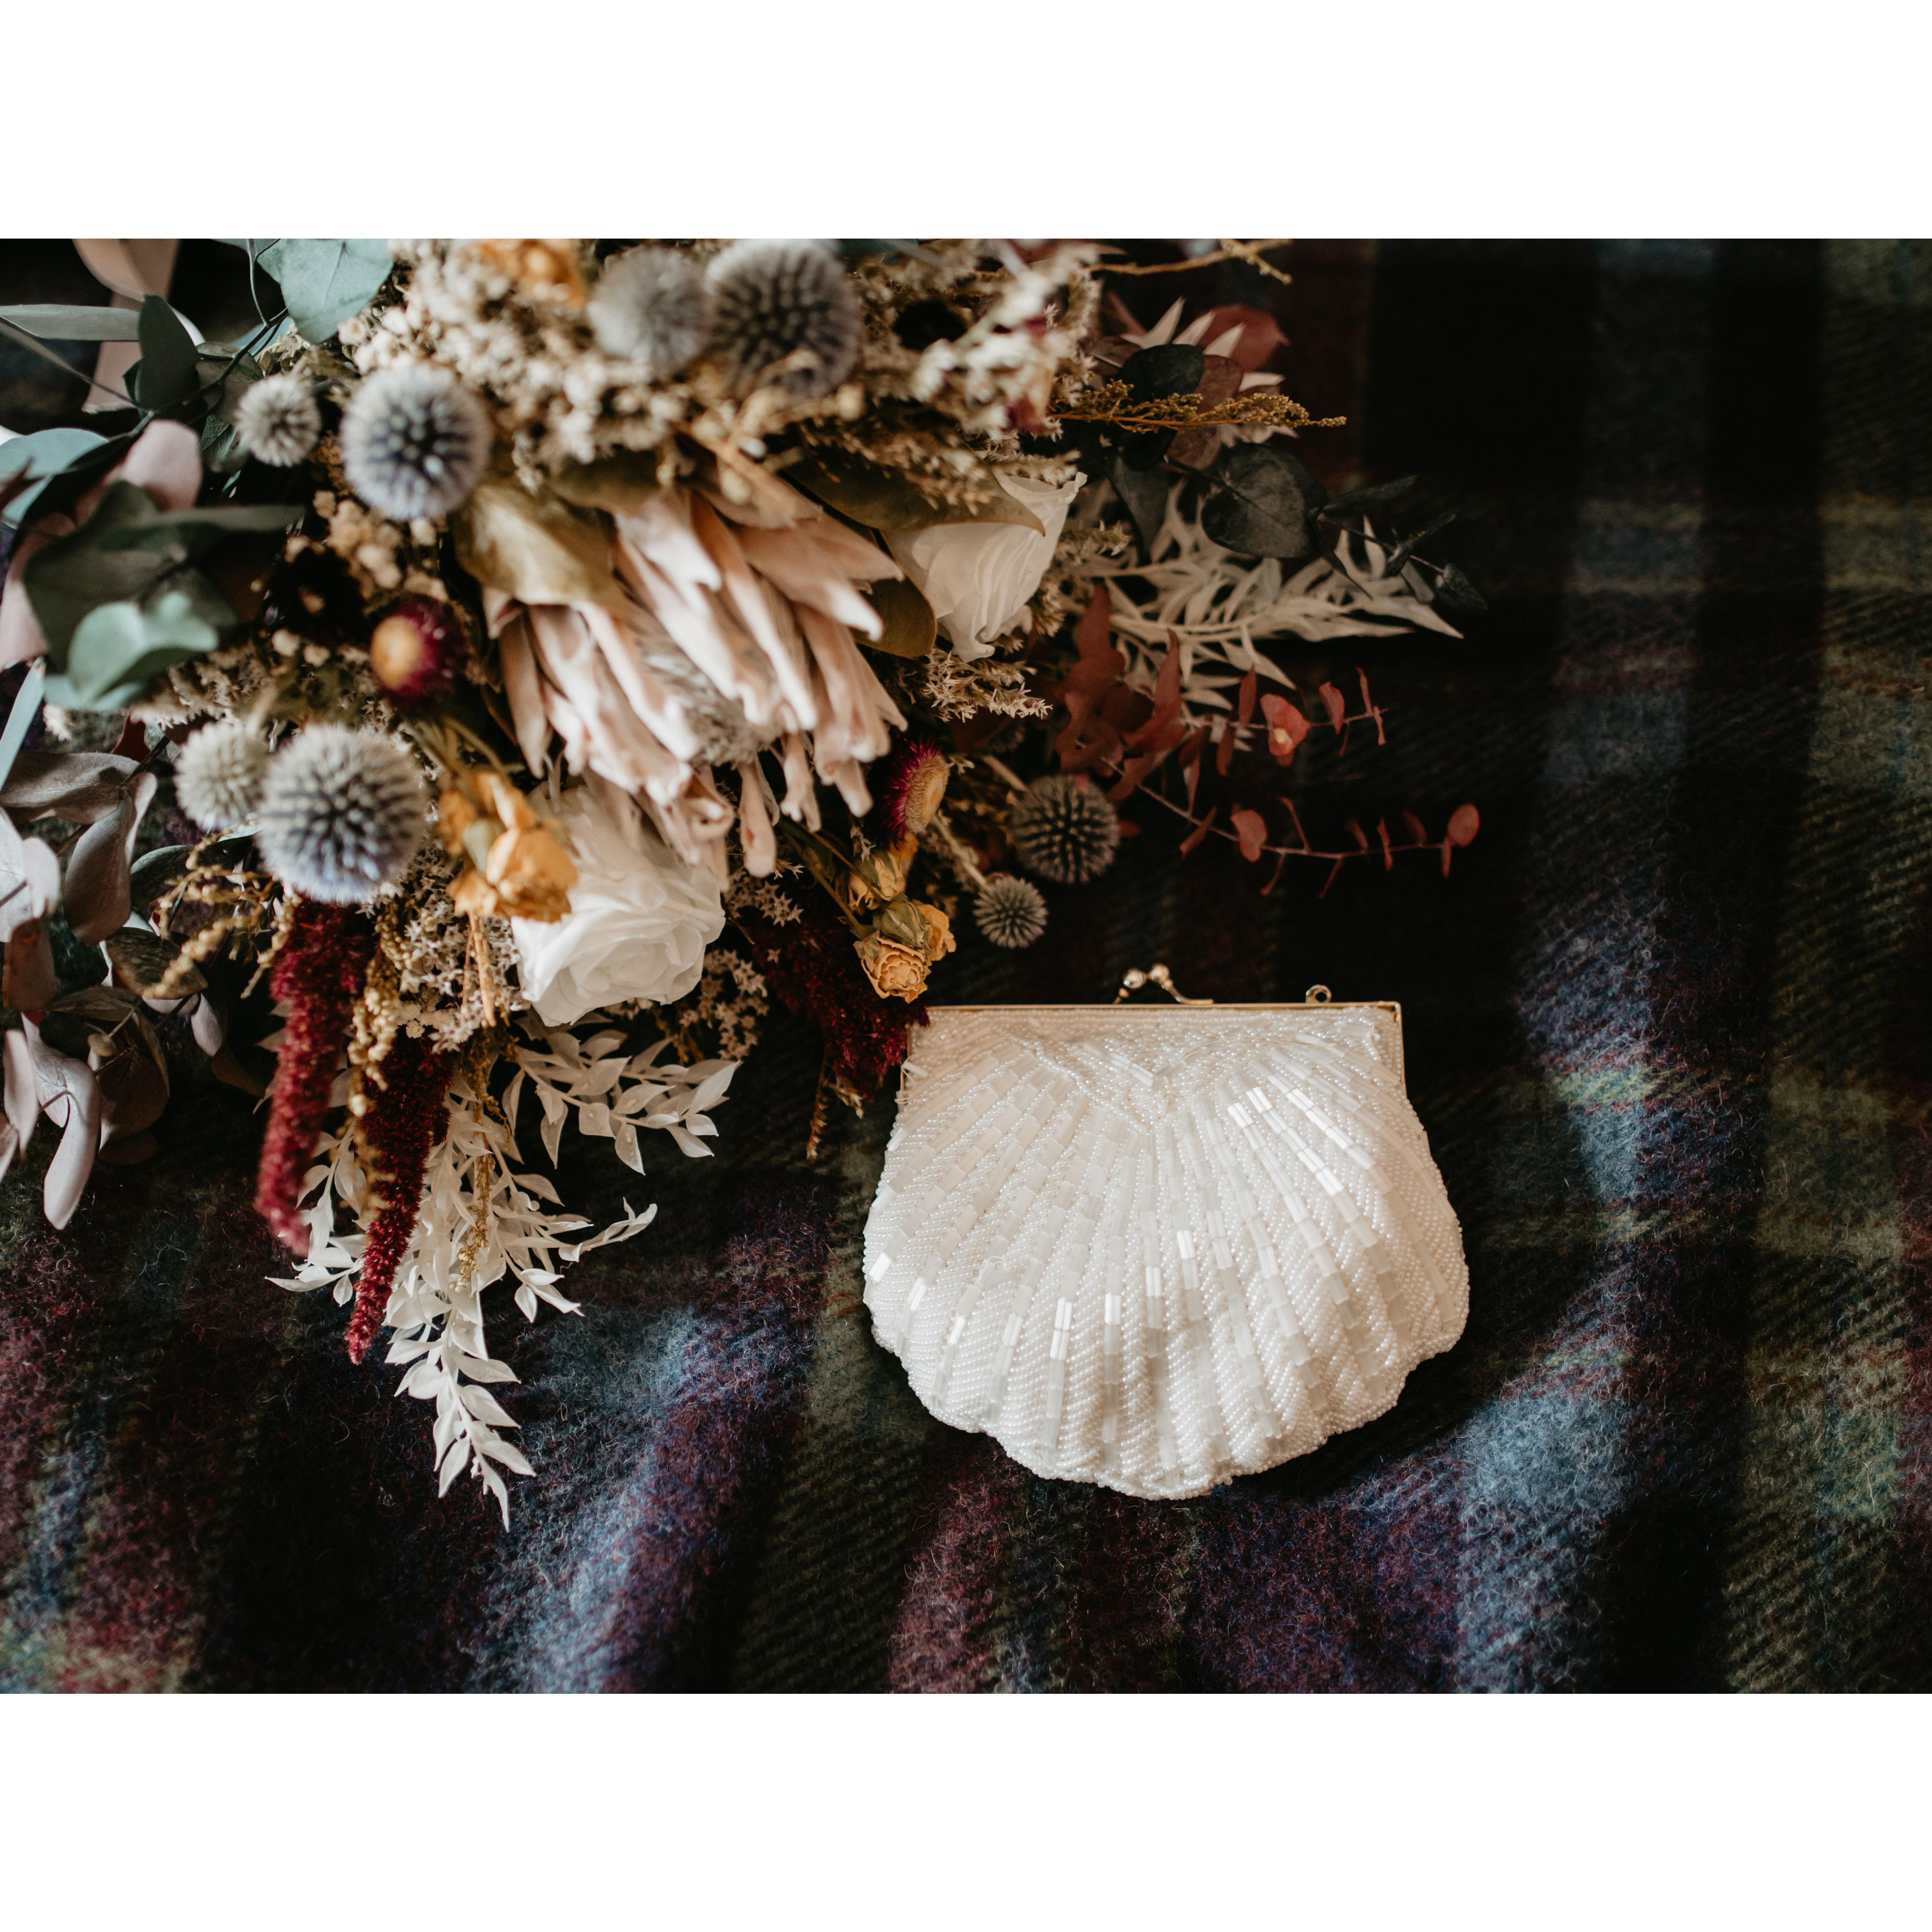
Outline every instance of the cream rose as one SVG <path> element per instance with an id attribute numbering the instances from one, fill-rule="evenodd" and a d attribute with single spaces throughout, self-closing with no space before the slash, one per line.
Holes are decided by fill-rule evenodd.
<path id="1" fill-rule="evenodd" d="M 554 922 L 512 920 L 524 990 L 546 1025 L 568 1024 L 594 1010 L 634 998 L 662 1004 L 683 996 L 700 976 L 705 947 L 722 932 L 724 918 L 718 886 L 710 874 L 686 866 L 672 854 L 628 799 L 596 778 L 563 795 L 556 822 L 569 842 L 580 876 L 570 890 L 568 916 Z"/>
<path id="2" fill-rule="evenodd" d="M 1074 499 L 1086 479 L 1078 474 L 1064 484 L 1056 485 L 1000 473 L 998 479 L 1005 492 L 1034 514 L 1042 526 L 1043 534 L 1019 524 L 951 524 L 886 534 L 892 554 L 935 610 L 940 633 L 950 641 L 957 657 L 968 662 L 991 656 L 993 643 L 1018 626 L 1050 561 Z"/>

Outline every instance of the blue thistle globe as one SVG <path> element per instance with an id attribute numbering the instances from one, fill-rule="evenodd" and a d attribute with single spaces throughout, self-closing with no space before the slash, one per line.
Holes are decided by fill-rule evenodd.
<path id="1" fill-rule="evenodd" d="M 343 414 L 340 448 L 344 472 L 356 495 L 381 514 L 400 521 L 445 516 L 466 502 L 485 473 L 494 436 L 490 418 L 484 405 L 448 371 L 432 364 L 407 364 L 381 370 L 358 385 Z"/>
<path id="2" fill-rule="evenodd" d="M 711 332 L 710 298 L 703 277 L 689 256 L 674 249 L 646 245 L 628 250 L 607 262 L 588 304 L 588 315 L 599 345 L 608 354 L 641 362 L 654 382 L 675 376 L 704 347 Z"/>
<path id="3" fill-rule="evenodd" d="M 422 842 L 427 827 L 427 794 L 417 760 L 402 744 L 380 734 L 322 723 L 303 729 L 269 760 L 257 818 L 256 842 L 268 868 L 295 891 L 310 899 L 337 904 L 359 904 L 404 873 Z"/>
<path id="4" fill-rule="evenodd" d="M 801 401 L 829 393 L 843 381 L 858 358 L 862 317 L 850 283 L 838 257 L 820 243 L 800 239 L 738 242 L 716 257 L 706 274 L 713 320 L 712 350 L 732 386 L 741 394 L 767 384 Z M 775 367 L 802 350 L 809 362 L 774 374 Z"/>
<path id="5" fill-rule="evenodd" d="M 1036 781 L 1009 811 L 1007 834 L 1021 861 L 1029 870 L 1053 883 L 1069 885 L 1083 884 L 1102 873 L 1112 863 L 1119 842 L 1119 824 L 1113 807 L 1104 795 L 1077 775 L 1054 774 Z"/>
<path id="6" fill-rule="evenodd" d="M 1043 933 L 1047 922 L 1046 903 L 1038 889 L 1026 880 L 1006 874 L 989 878 L 975 898 L 975 919 L 982 934 L 992 944 L 1006 950 L 1018 950 L 1033 945 Z"/>

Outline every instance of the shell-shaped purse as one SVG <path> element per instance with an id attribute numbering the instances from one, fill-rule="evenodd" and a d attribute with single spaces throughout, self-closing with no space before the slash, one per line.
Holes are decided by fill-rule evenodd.
<path id="1" fill-rule="evenodd" d="M 1030 1471 L 1149 1498 L 1184 1498 L 1304 1454 L 1392 1407 L 1411 1369 L 1458 1340 L 1468 1315 L 1468 1280 L 1458 1222 L 1404 1087 L 1400 1009 L 1391 1003 L 1334 1003 L 1322 987 L 1298 1004 L 935 1008 L 905 1067 L 898 1114 L 866 1232 L 866 1299 L 880 1341 L 899 1356 L 922 1402 L 944 1422 L 990 1435 Z M 1161 967 L 1127 975 L 1126 990 L 1152 981 L 1182 999 Z"/>

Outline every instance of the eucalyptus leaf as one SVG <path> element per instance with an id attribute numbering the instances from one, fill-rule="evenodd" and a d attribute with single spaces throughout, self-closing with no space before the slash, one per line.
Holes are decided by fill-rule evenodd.
<path id="1" fill-rule="evenodd" d="M 90 1042 L 89 1058 L 100 1091 L 104 1128 L 103 1143 L 130 1143 L 142 1135 L 159 1118 L 170 1097 L 170 1082 L 158 1038 L 146 1015 L 136 1012 L 110 1034 Z M 130 1147 L 126 1151 L 137 1158 L 143 1150 Z"/>
<path id="2" fill-rule="evenodd" d="M 1317 548 L 1310 530 L 1312 516 L 1327 498 L 1324 488 L 1298 460 L 1270 445 L 1244 443 L 1227 450 L 1212 473 L 1216 484 L 1202 507 L 1202 528 L 1213 542 L 1240 554 L 1297 561 L 1312 555 Z"/>
<path id="3" fill-rule="evenodd" d="M 982 472 L 972 481 L 970 500 L 962 503 L 944 502 L 928 495 L 907 473 L 847 456 L 821 453 L 788 467 L 784 477 L 853 521 L 880 531 L 920 530 L 948 524 L 996 523 L 1022 525 L 1043 535 L 1043 527 L 1036 516 L 1003 489 L 991 472 Z"/>
<path id="4" fill-rule="evenodd" d="M 1432 518 L 1419 530 L 1401 538 L 1389 556 L 1384 571 L 1390 576 L 1400 574 L 1423 543 L 1457 520 L 1458 513 L 1452 509 Z"/>
<path id="5" fill-rule="evenodd" d="M 221 628 L 208 621 L 184 589 L 165 590 L 148 608 L 125 602 L 98 606 L 80 621 L 68 644 L 65 670 L 50 677 L 48 700 L 65 708 L 101 711 L 122 709 L 140 697 L 154 679 L 171 665 L 213 650 L 220 640 Z"/>
<path id="6" fill-rule="evenodd" d="M 1485 613 L 1489 607 L 1476 586 L 1460 568 L 1452 564 L 1443 567 L 1435 585 L 1436 602 L 1440 609 L 1452 615 L 1474 615 Z"/>
<path id="7" fill-rule="evenodd" d="M 106 439 L 97 433 L 76 428 L 56 428 L 15 438 L 0 445 L 0 486 L 16 478 L 24 478 L 34 484 L 5 506 L 5 521 L 18 525 L 24 519 L 47 482 L 58 475 L 73 463 L 104 446 Z"/>
<path id="8" fill-rule="evenodd" d="M 308 341 L 318 345 L 333 336 L 342 325 L 365 308 L 388 277 L 393 262 L 386 240 L 283 239 L 274 243 L 254 257 L 277 282 L 295 326 Z"/>
<path id="9" fill-rule="evenodd" d="M 155 512 L 152 501 L 138 485 L 122 482 L 110 485 L 94 515 L 80 529 L 46 544 L 28 561 L 22 576 L 25 586 L 56 668 L 64 669 L 67 648 L 76 628 L 89 611 L 106 603 L 139 601 L 187 560 L 184 548 L 168 542 L 157 550 L 106 550 L 102 540 L 112 532 L 144 528 Z"/>
<path id="10" fill-rule="evenodd" d="M 20 752 L 0 790 L 0 806 L 20 824 L 53 815 L 74 824 L 89 824 L 115 809 L 137 768 L 135 760 L 111 753 L 35 750 Z"/>
<path id="11" fill-rule="evenodd" d="M 29 663 L 8 715 L 4 730 L 0 730 L 0 784 L 4 784 L 10 777 L 28 734 L 40 713 L 43 698 L 46 669 L 44 658 Z M 0 909 L 0 926 L 4 926 L 4 910 Z M 0 908 L 4 908 L 4 899 L 0 899 Z"/>
<path id="12" fill-rule="evenodd" d="M 55 428 L 13 438 L 0 445 L 0 482 L 22 474 L 32 478 L 44 478 L 56 473 L 76 457 L 104 443 L 104 436 L 78 428 Z"/>
<path id="13" fill-rule="evenodd" d="M 100 546 L 105 550 L 157 549 L 165 544 L 184 544 L 190 556 L 198 555 L 234 535 L 273 533 L 284 530 L 299 512 L 299 505 L 194 506 L 180 510 L 164 510 L 141 491 L 147 514 L 131 513 L 104 533 Z M 133 486 L 116 484 L 116 490 Z"/>
<path id="14" fill-rule="evenodd" d="M 187 876 L 188 856 L 194 848 L 186 844 L 158 848 L 144 854 L 130 868 L 130 902 L 136 908 L 146 908 Z"/>
<path id="15" fill-rule="evenodd" d="M 299 514 L 299 505 L 256 505 L 162 511 L 140 486 L 124 482 L 110 484 L 94 513 L 81 528 L 47 544 L 28 561 L 23 580 L 56 670 L 65 671 L 67 650 L 76 628 L 90 611 L 105 604 L 145 602 L 181 567 L 231 535 L 283 530 Z"/>
<path id="16" fill-rule="evenodd" d="M 1138 468 L 1118 454 L 1112 465 L 1111 481 L 1132 521 L 1142 545 L 1143 556 L 1150 559 L 1165 517 L 1171 488 L 1169 476 L 1155 468 Z"/>
<path id="17" fill-rule="evenodd" d="M 1193 394 L 1199 392 L 1207 364 L 1204 351 L 1196 345 L 1165 344 L 1139 350 L 1128 357 L 1118 370 L 1119 379 L 1129 383 L 1134 401 L 1147 402 L 1170 396 Z M 1178 433 L 1171 429 L 1117 434 L 1114 439 L 1120 460 L 1130 471 L 1143 472 L 1155 469 L 1166 458 Z"/>
<path id="18" fill-rule="evenodd" d="M 157 848 L 136 860 L 130 870 L 130 902 L 135 908 L 146 909 L 176 887 L 188 874 L 189 856 L 196 849 L 190 845 L 179 844 Z M 222 839 L 208 846 L 202 854 L 202 864 L 215 866 L 242 864 L 245 860 L 251 840 L 245 836 Z"/>
<path id="19" fill-rule="evenodd" d="M 932 651 L 937 638 L 937 616 L 924 595 L 910 580 L 885 579 L 872 583 L 863 593 L 883 620 L 884 628 L 879 638 L 859 638 L 866 647 L 903 658 L 925 657 Z"/>
<path id="20" fill-rule="evenodd" d="M 136 422 L 126 432 L 115 434 L 77 452 L 66 465 L 8 504 L 4 513 L 4 521 L 22 527 L 40 516 L 70 512 L 101 477 L 124 460 L 133 447 L 146 416 L 131 412 L 114 412 L 116 416 L 134 414 Z M 77 431 L 59 434 L 88 434 Z"/>
<path id="21" fill-rule="evenodd" d="M 110 935 L 103 943 L 119 985 L 143 996 L 160 983 L 182 950 L 182 942 L 130 925 Z M 174 983 L 172 994 L 183 996 L 205 990 L 208 982 L 197 970 L 191 967 Z"/>
<path id="22" fill-rule="evenodd" d="M 1170 344 L 1140 350 L 1128 357 L 1118 370 L 1118 380 L 1130 384 L 1135 400 L 1143 401 L 1198 392 L 1206 369 L 1205 351 L 1198 346 Z"/>
<path id="23" fill-rule="evenodd" d="M 130 879 L 133 847 L 140 820 L 158 784 L 152 772 L 142 772 L 134 780 L 116 812 L 86 829 L 68 854 L 62 886 L 62 908 L 74 938 L 86 946 L 97 946 L 127 923 L 131 908 Z"/>
<path id="24" fill-rule="evenodd" d="M 85 383 L 88 380 L 88 372 L 70 362 L 64 356 L 26 331 L 0 319 L 0 338 L 28 350 L 31 353 L 63 371 L 68 376 Z"/>
<path id="25" fill-rule="evenodd" d="M 63 994 L 44 1010 L 38 1028 L 43 1042 L 70 1059 L 84 1063 L 88 1057 L 89 1027 L 86 1016 L 64 1010 L 62 1002 L 72 995 Z"/>
<path id="26" fill-rule="evenodd" d="M 87 341 L 134 340 L 138 339 L 139 317 L 136 311 L 110 306 L 47 304 L 0 307 L 0 318 L 40 340 Z"/>
<path id="27" fill-rule="evenodd" d="M 253 355 L 238 352 L 226 362 L 210 363 L 205 359 L 199 364 L 205 385 L 220 384 L 201 428 L 202 460 L 205 468 L 214 473 L 227 474 L 239 469 L 246 457 L 235 422 L 241 401 L 254 385 L 262 379 L 262 371 Z"/>
<path id="28" fill-rule="evenodd" d="M 138 1004 L 138 995 L 110 985 L 96 985 L 64 991 L 50 1003 L 46 1011 L 70 1015 L 98 1030 L 110 1030 L 122 1023 Z"/>
<path id="29" fill-rule="evenodd" d="M 142 358 L 128 373 L 129 392 L 139 406 L 152 410 L 174 407 L 194 394 L 200 386 L 196 373 L 197 352 L 194 340 L 167 302 L 157 295 L 146 297 L 137 317 Z"/>
<path id="30" fill-rule="evenodd" d="M 1384 508 L 1405 496 L 1417 484 L 1418 477 L 1410 476 L 1380 484 L 1362 487 L 1330 498 L 1322 507 L 1318 514 L 1325 520 L 1332 521 Z"/>
<path id="31" fill-rule="evenodd" d="M 626 599 L 612 571 L 608 534 L 599 516 L 552 496 L 536 496 L 508 475 L 497 471 L 487 476 L 450 524 L 459 561 L 478 582 L 530 604 L 593 602 L 622 608 Z"/>

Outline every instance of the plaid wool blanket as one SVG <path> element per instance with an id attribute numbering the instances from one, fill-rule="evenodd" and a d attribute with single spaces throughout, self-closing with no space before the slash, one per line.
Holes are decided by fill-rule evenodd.
<path id="1" fill-rule="evenodd" d="M 1490 600 L 1467 634 L 1286 652 L 1324 676 L 1370 671 L 1390 743 L 1311 762 L 1299 800 L 1312 832 L 1412 807 L 1432 826 L 1469 799 L 1484 828 L 1446 880 L 1428 860 L 1286 874 L 1275 893 L 1218 841 L 1184 858 L 1155 813 L 1106 879 L 1055 896 L 1047 939 L 1006 957 L 970 938 L 934 992 L 961 1001 L 1105 998 L 1126 967 L 1166 959 L 1185 989 L 1235 1000 L 1298 997 L 1310 982 L 1404 1003 L 1411 1090 L 1466 1230 L 1472 1312 L 1462 1343 L 1415 1374 L 1393 1413 L 1305 1459 L 1189 1503 L 1152 1503 L 1030 1478 L 989 1442 L 931 1422 L 864 1316 L 857 1254 L 892 1105 L 837 1119 L 815 1164 L 802 1157 L 818 1055 L 806 1028 L 776 1016 L 720 1112 L 716 1159 L 651 1158 L 657 1225 L 572 1275 L 582 1316 L 497 1315 L 532 1460 L 508 1531 L 466 1483 L 436 1501 L 422 1405 L 394 1397 L 395 1372 L 344 1359 L 340 1310 L 266 1282 L 286 1267 L 248 1205 L 260 1118 L 230 1089 L 178 1091 L 160 1160 L 102 1171 L 64 1234 L 40 1222 L 35 1156 L 0 1187 L 0 1682 L 16 1689 L 1899 1690 L 1932 1684 L 1931 1027 L 1926 1022 L 1932 728 L 1924 658 L 1932 574 L 1932 249 L 1920 244 L 1304 244 L 1279 302 L 1289 394 L 1350 424 L 1300 445 L 1328 479 L 1416 472 L 1464 521 L 1445 547 Z M 612 1214 L 637 1180 L 600 1150 L 566 1154 L 587 1212 Z M 1240 269 L 1203 272 L 1196 299 L 1255 299 Z"/>

